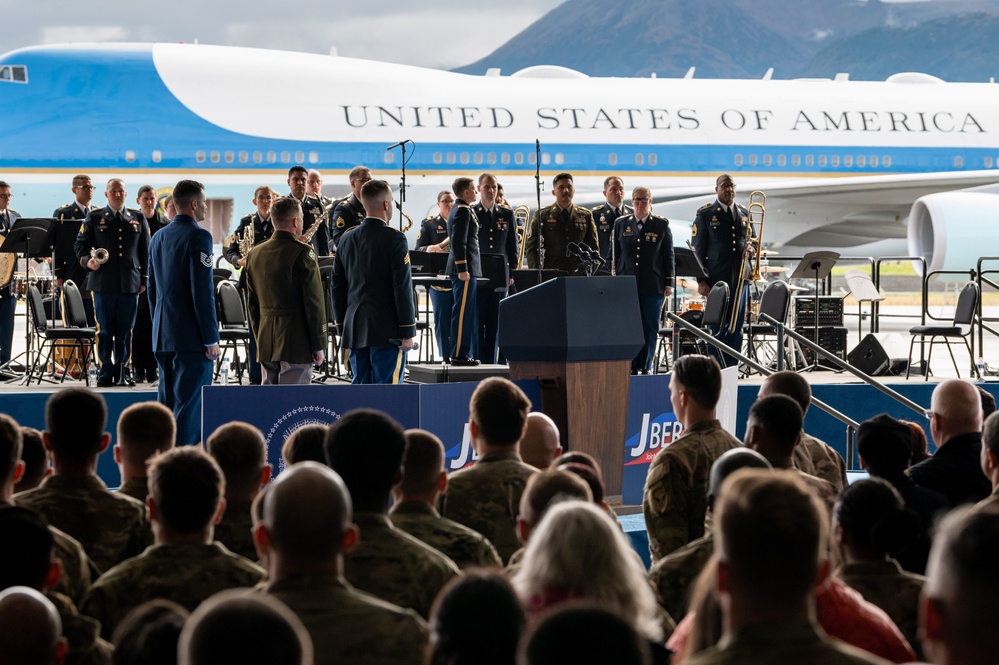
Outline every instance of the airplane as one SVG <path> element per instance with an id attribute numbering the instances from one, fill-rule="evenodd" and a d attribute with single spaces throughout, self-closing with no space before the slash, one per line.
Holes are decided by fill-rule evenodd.
<path id="1" fill-rule="evenodd" d="M 623 176 L 627 190 L 639 184 L 653 188 L 656 212 L 674 220 L 674 234 L 682 239 L 698 206 L 713 200 L 714 178 L 730 172 L 739 184 L 740 199 L 754 189 L 767 192 L 765 246 L 838 248 L 925 257 L 931 269 L 968 269 L 985 253 L 983 223 L 999 206 L 999 90 L 994 83 L 950 83 L 919 73 L 898 74 L 882 82 L 858 82 L 841 75 L 832 80 L 719 80 L 645 78 L 593 78 L 563 67 L 537 66 L 504 76 L 495 70 L 478 76 L 334 56 L 199 44 L 98 43 L 35 46 L 0 55 L 0 177 L 14 187 L 12 206 L 27 216 L 44 216 L 70 200 L 70 177 L 89 173 L 98 185 L 94 203 L 102 203 L 99 184 L 108 177 L 123 177 L 132 193 L 143 183 L 167 190 L 181 177 L 204 181 L 211 203 L 211 230 L 219 243 L 243 214 L 252 211 L 253 190 L 263 183 L 285 193 L 288 167 L 297 164 L 321 170 L 332 194 L 346 194 L 346 173 L 358 163 L 371 167 L 376 177 L 397 179 L 405 154 L 408 204 L 428 213 L 437 194 L 457 176 L 496 172 L 511 204 L 549 205 L 552 176 L 563 171 L 574 173 L 578 204 L 599 204 L 605 176 Z M 542 182 L 536 195 L 536 170 Z"/>

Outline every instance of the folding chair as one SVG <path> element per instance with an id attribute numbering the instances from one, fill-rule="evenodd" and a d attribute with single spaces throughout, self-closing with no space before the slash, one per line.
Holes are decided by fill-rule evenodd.
<path id="1" fill-rule="evenodd" d="M 906 371 L 906 379 L 909 379 L 914 345 L 918 339 L 922 345 L 928 336 L 930 348 L 927 358 L 924 379 L 928 380 L 930 373 L 930 364 L 934 344 L 945 344 L 958 377 L 960 377 L 960 372 L 951 348 L 951 340 L 960 339 L 968 352 L 970 363 L 977 378 L 981 378 L 975 365 L 969 340 L 972 332 L 980 295 L 978 285 L 972 281 L 964 286 L 959 294 L 954 316 L 951 326 L 918 326 L 911 328 L 908 332 L 912 335 L 908 357 L 909 362 Z M 963 325 L 968 327 L 967 333 L 962 330 Z"/>

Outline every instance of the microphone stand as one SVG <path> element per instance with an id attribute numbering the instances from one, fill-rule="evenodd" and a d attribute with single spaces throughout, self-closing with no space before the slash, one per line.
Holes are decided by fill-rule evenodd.
<path id="1" fill-rule="evenodd" d="M 399 211 L 399 230 L 403 231 L 404 222 L 405 218 L 403 209 L 406 199 L 406 191 L 407 187 L 406 180 L 406 143 L 414 143 L 410 140 L 406 139 L 386 148 L 386 152 L 398 147 L 401 149 L 401 180 L 399 192 L 399 200 L 396 205 Z M 415 142 L 414 144 L 414 153 L 415 151 Z"/>
<path id="2" fill-rule="evenodd" d="M 543 230 L 542 222 L 540 213 L 541 209 L 541 200 L 540 153 L 540 141 L 536 138 L 536 172 L 535 176 L 536 182 L 537 210 L 536 216 L 537 220 L 538 246 L 538 284 L 541 284 L 543 279 L 544 257 L 545 256 Z"/>

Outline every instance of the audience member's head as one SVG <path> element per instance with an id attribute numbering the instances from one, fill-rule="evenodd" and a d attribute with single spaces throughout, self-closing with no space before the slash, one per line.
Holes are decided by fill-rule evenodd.
<path id="1" fill-rule="evenodd" d="M 326 460 L 323 445 L 327 430 L 327 426 L 316 424 L 309 424 L 296 429 L 287 439 L 283 445 L 281 453 L 286 466 L 305 461 L 313 461 L 326 464 Z"/>
<path id="2" fill-rule="evenodd" d="M 605 491 L 605 486 L 602 477 L 597 468 L 584 464 L 576 462 L 571 462 L 565 464 L 557 465 L 557 470 L 569 472 L 577 476 L 586 483 L 590 490 L 592 495 L 592 500 L 594 504 L 602 507 L 606 512 L 610 508 L 604 499 Z"/>
<path id="3" fill-rule="evenodd" d="M 24 465 L 24 469 L 20 479 L 14 484 L 14 493 L 25 491 L 39 486 L 43 479 L 51 473 L 50 456 L 43 443 L 42 434 L 39 430 L 28 427 L 22 427 L 22 448 L 20 458 Z"/>
<path id="4" fill-rule="evenodd" d="M 179 637 L 189 613 L 186 609 L 168 600 L 158 599 L 146 602 L 129 612 L 119 623 L 114 632 L 113 643 L 115 647 L 112 658 L 112 665 L 176 665 L 177 659 Z"/>
<path id="5" fill-rule="evenodd" d="M 21 586 L 15 586 L 0 592 L 0 663 L 7 665 L 46 665 L 61 663 L 67 652 L 67 642 L 62 636 L 62 622 L 55 606 L 37 590 Z"/>
<path id="6" fill-rule="evenodd" d="M 227 501 L 251 500 L 258 493 L 260 486 L 270 481 L 271 467 L 266 461 L 267 455 L 266 443 L 263 435 L 258 428 L 245 422 L 233 421 L 219 427 L 208 437 L 206 447 L 209 454 L 215 459 L 225 476 Z"/>
<path id="7" fill-rule="evenodd" d="M 172 411 L 158 402 L 148 401 L 133 404 L 122 411 L 117 424 L 117 442 L 114 448 L 114 455 L 121 469 L 123 479 L 146 477 L 148 460 L 158 453 L 174 448 L 176 436 L 176 422 Z"/>
<path id="8" fill-rule="evenodd" d="M 759 390 L 758 398 L 774 395 L 783 395 L 791 398 L 797 403 L 803 414 L 806 414 L 811 403 L 811 389 L 807 379 L 798 372 L 784 370 L 773 373 L 765 379 Z"/>
<path id="9" fill-rule="evenodd" d="M 561 501 L 572 500 L 593 502 L 592 493 L 584 481 L 576 475 L 564 470 L 550 469 L 531 475 L 528 479 L 520 501 L 518 521 L 518 534 L 522 543 L 528 542 L 530 534 L 537 526 L 549 508 Z"/>
<path id="10" fill-rule="evenodd" d="M 15 420 L 8 415 L 0 413 L 0 497 L 5 497 L 9 494 L 16 480 L 16 476 L 21 468 L 20 458 L 22 453 L 23 437 L 21 428 Z"/>
<path id="11" fill-rule="evenodd" d="M 952 438 L 962 434 L 981 431 L 982 419 L 982 406 L 981 399 L 975 385 L 961 379 L 951 379 L 940 382 L 932 393 L 930 426 L 933 440 L 938 448 L 944 445 Z"/>
<path id="12" fill-rule="evenodd" d="M 453 580 L 441 590 L 433 606 L 430 617 L 430 644 L 427 665 L 511 665 L 514 661 L 518 642 L 525 623 L 524 612 L 510 583 L 504 573 L 482 570 L 472 570 Z"/>
<path id="13" fill-rule="evenodd" d="M 46 522 L 31 510 L 14 506 L 0 510 L 0 541 L 6 544 L 0 548 L 0 590 L 17 586 L 23 586 L 42 591 L 54 585 L 59 577 L 59 564 L 53 562 L 54 538 Z"/>
<path id="14" fill-rule="evenodd" d="M 599 464 L 593 456 L 587 453 L 579 451 L 569 451 L 563 453 L 554 460 L 551 466 L 556 468 L 564 464 L 577 463 L 589 466 L 598 472 L 602 476 L 602 472 Z"/>
<path id="15" fill-rule="evenodd" d="M 847 562 L 862 560 L 882 560 L 896 552 L 912 545 L 919 536 L 921 525 L 919 517 L 913 512 L 906 510 L 902 497 L 894 487 L 887 482 L 878 478 L 857 481 L 846 488 L 835 503 L 833 519 L 833 541 L 840 558 Z"/>
<path id="16" fill-rule="evenodd" d="M 592 503 L 570 500 L 551 506 L 531 534 L 517 575 L 513 582 L 523 603 L 534 613 L 569 599 L 585 599 L 594 601 L 620 614 L 648 639 L 658 641 L 663 637 L 655 596 L 646 578 L 644 567 L 617 523 Z"/>
<path id="17" fill-rule="evenodd" d="M 191 614 L 181 633 L 178 648 L 178 665 L 308 665 L 313 664 L 313 650 L 311 638 L 299 618 L 273 595 L 248 593 L 244 590 L 229 590 L 218 593 L 205 601 Z"/>
<path id="18" fill-rule="evenodd" d="M 357 529 L 351 525 L 352 512 L 350 495 L 342 479 L 326 465 L 310 461 L 292 464 L 267 489 L 258 503 L 261 513 L 254 527 L 254 540 L 264 560 L 270 562 L 270 576 L 279 578 L 287 574 L 297 572 L 318 572 L 331 569 L 339 573 L 339 555 L 352 547 L 357 540 Z"/>
<path id="19" fill-rule="evenodd" d="M 923 427 L 914 421 L 900 420 L 911 429 L 911 450 L 909 464 L 911 466 L 930 458 L 926 433 Z"/>
<path id="20" fill-rule="evenodd" d="M 394 490 L 396 501 L 416 501 L 435 505 L 438 495 L 446 488 L 446 474 L 444 470 L 444 461 L 445 453 L 443 444 L 438 437 L 428 431 L 417 429 L 405 430 L 406 448 L 404 457 L 402 479 Z"/>
<path id="21" fill-rule="evenodd" d="M 775 394 L 756 399 L 748 414 L 745 438 L 746 446 L 758 452 L 774 465 L 787 467 L 793 455 L 794 449 L 800 439 L 803 423 L 803 414 L 797 402 L 785 395 Z"/>
<path id="22" fill-rule="evenodd" d="M 518 650 L 517 665 L 605 665 L 610 662 L 619 665 L 647 665 L 651 663 L 650 646 L 647 640 L 637 632 L 632 622 L 607 608 L 592 603 L 572 602 L 555 609 L 533 624 L 525 631 Z"/>
<path id="23" fill-rule="evenodd" d="M 711 357 L 700 355 L 687 355 L 679 358 L 674 364 L 669 386 L 671 403 L 677 420 L 688 427 L 699 422 L 714 418 L 714 411 L 721 394 L 721 372 L 717 361 Z"/>
<path id="24" fill-rule="evenodd" d="M 477 451 L 481 456 L 494 448 L 503 450 L 515 449 L 524 432 L 531 403 L 521 389 L 509 380 L 497 377 L 492 377 L 481 381 L 473 393 L 470 402 L 470 422 L 473 445 L 478 445 Z"/>
<path id="25" fill-rule="evenodd" d="M 560 434 L 556 424 L 549 416 L 540 412 L 530 412 L 527 417 L 527 426 L 520 443 L 520 453 L 524 462 L 541 470 L 549 468 L 557 457 L 562 454 L 563 449 L 560 443 Z"/>
<path id="26" fill-rule="evenodd" d="M 925 653 L 931 663 L 951 665 L 995 662 L 999 647 L 999 632 L 995 628 L 994 612 L 999 590 L 999 511 L 992 509 L 967 510 L 958 508 L 945 518 L 938 529 L 929 560 L 920 611 L 920 629 Z"/>
<path id="27" fill-rule="evenodd" d="M 387 512 L 392 487 L 399 481 L 406 443 L 404 431 L 400 425 L 385 413 L 369 409 L 359 409 L 347 413 L 329 427 L 324 444 L 328 465 L 340 475 L 350 492 L 354 510 L 358 512 Z"/>
<path id="28" fill-rule="evenodd" d="M 69 468 L 81 468 L 95 465 L 98 456 L 110 443 L 110 434 L 105 431 L 107 420 L 107 407 L 103 395 L 83 387 L 69 387 L 54 393 L 48 400 L 46 406 L 46 427 L 43 438 L 54 459 L 56 473 L 60 473 Z"/>
<path id="29" fill-rule="evenodd" d="M 912 429 L 906 424 L 886 414 L 881 414 L 860 423 L 856 437 L 857 448 L 862 464 L 872 476 L 895 480 L 903 478 L 905 469 L 909 466 L 912 449 Z"/>
<path id="30" fill-rule="evenodd" d="M 221 518 L 225 483 L 222 472 L 215 460 L 197 447 L 185 446 L 160 453 L 150 461 L 148 482 L 149 494 L 147 501 L 149 516 L 157 542 L 168 542 L 179 535 L 203 534 L 209 539 L 213 525 Z"/>
<path id="31" fill-rule="evenodd" d="M 994 396 L 980 386 L 975 386 L 979 394 L 981 400 L 983 421 L 996 410 L 996 400 Z"/>
<path id="32" fill-rule="evenodd" d="M 740 469 L 747 468 L 754 468 L 766 470 L 772 470 L 772 466 L 763 455 L 756 451 L 745 447 L 739 447 L 727 451 L 718 457 L 712 465 L 709 474 L 708 497 L 708 512 L 713 511 L 714 505 L 724 482 L 731 474 Z"/>
<path id="33" fill-rule="evenodd" d="M 981 462 L 983 472 L 990 480 L 994 489 L 999 487 L 999 417 L 994 413 L 985 420 L 983 427 Z"/>

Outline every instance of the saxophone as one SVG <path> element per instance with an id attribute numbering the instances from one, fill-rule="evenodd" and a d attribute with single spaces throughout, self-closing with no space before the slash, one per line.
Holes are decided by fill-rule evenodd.
<path id="1" fill-rule="evenodd" d="M 238 241 L 238 247 L 240 255 L 242 258 L 246 259 L 250 250 L 254 247 L 255 241 L 255 226 L 253 217 L 251 217 L 250 221 L 243 233 Z"/>
<path id="2" fill-rule="evenodd" d="M 332 202 L 329 206 L 323 206 L 323 213 L 310 227 L 302 236 L 302 243 L 311 244 L 311 240 L 322 224 L 328 224 L 328 220 L 333 204 Z"/>

